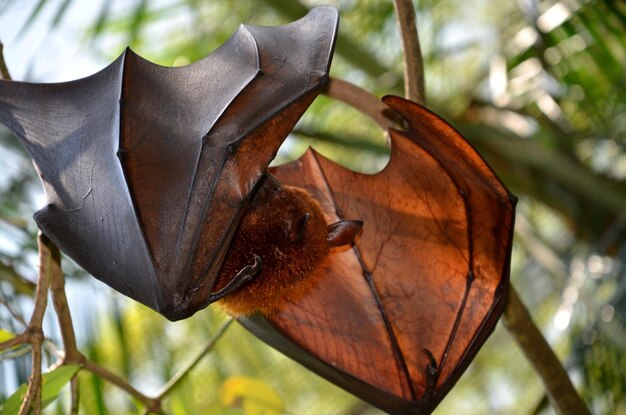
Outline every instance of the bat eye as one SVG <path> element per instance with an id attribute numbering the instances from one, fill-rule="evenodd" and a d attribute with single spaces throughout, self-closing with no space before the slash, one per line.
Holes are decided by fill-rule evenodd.
<path id="1" fill-rule="evenodd" d="M 289 241 L 293 243 L 300 242 L 303 240 L 306 230 L 306 226 L 310 218 L 311 214 L 306 212 L 302 217 L 295 222 L 291 223 L 291 225 L 288 233 L 288 237 Z"/>

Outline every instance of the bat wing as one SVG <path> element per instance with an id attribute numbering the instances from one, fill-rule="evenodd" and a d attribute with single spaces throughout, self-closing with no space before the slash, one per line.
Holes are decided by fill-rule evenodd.
<path id="1" fill-rule="evenodd" d="M 203 60 L 181 68 L 161 67 L 145 60 L 128 49 L 103 71 L 84 79 L 61 84 L 37 84 L 0 81 L 0 121 L 9 127 L 30 154 L 43 181 L 48 204 L 34 215 L 39 226 L 59 247 L 83 268 L 117 290 L 157 310 L 170 319 L 184 318 L 205 307 L 234 232 L 259 180 L 286 136 L 326 82 L 338 23 L 337 10 L 321 6 L 294 23 L 277 27 L 242 26 L 225 44 Z"/>
<path id="2" fill-rule="evenodd" d="M 405 119 L 409 127 L 407 131 L 391 130 L 391 159 L 386 168 L 378 175 L 365 175 L 348 171 L 310 150 L 296 162 L 277 168 L 274 174 L 285 183 L 303 187 L 313 194 L 332 221 L 345 218 L 362 220 L 364 224 L 361 236 L 350 249 L 334 253 L 321 279 L 300 302 L 290 304 L 270 318 L 255 316 L 240 319 L 241 323 L 259 337 L 314 371 L 365 400 L 391 413 L 429 413 L 455 383 L 492 330 L 502 312 L 508 280 L 515 200 L 473 148 L 446 122 L 418 105 L 397 97 L 386 97 L 383 101 Z"/>

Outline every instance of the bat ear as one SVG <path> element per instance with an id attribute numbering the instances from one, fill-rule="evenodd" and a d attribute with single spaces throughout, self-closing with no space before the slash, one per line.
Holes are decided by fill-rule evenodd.
<path id="1" fill-rule="evenodd" d="M 328 231 L 327 240 L 330 245 L 336 247 L 351 244 L 360 233 L 363 226 L 363 222 L 358 220 L 342 220 L 328 226 Z"/>

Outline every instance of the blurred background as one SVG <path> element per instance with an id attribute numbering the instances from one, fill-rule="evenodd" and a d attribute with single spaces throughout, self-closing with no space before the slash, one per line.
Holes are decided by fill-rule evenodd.
<path id="1" fill-rule="evenodd" d="M 519 200 L 511 279 L 594 414 L 626 414 L 626 99 L 626 3 L 615 0 L 521 0 L 496 3 L 486 0 L 424 0 L 416 3 L 426 76 L 427 105 L 454 125 L 476 146 Z M 265 25 L 285 24 L 304 15 L 309 8 L 320 3 L 337 5 L 341 14 L 340 32 L 331 74 L 352 81 L 378 95 L 403 94 L 401 45 L 391 0 L 158 0 L 152 1 L 0 0 L 0 39 L 5 45 L 5 59 L 14 79 L 44 82 L 69 80 L 91 74 L 109 64 L 128 45 L 141 56 L 163 65 L 178 66 L 200 59 L 224 42 L 242 22 Z M 235 324 L 164 405 L 172 414 L 376 414 L 380 413 L 264 345 Z M 208 342 L 226 318 L 221 312 L 209 308 L 180 323 L 170 323 L 150 310 L 114 292 L 64 259 L 63 266 L 68 278 L 68 295 L 80 349 L 91 359 L 120 374 L 147 395 L 155 392 L 189 359 Z M 0 337 L 23 331 L 19 315 L 29 318 L 36 279 L 36 227 L 31 215 L 43 204 L 42 189 L 29 159 L 8 131 L 1 129 L 0 142 Z M 543 386 L 506 329 L 500 324 L 460 381 L 434 413 L 438 414 L 552 414 Z M 296 158 L 310 145 L 337 162 L 360 172 L 379 172 L 389 159 L 386 138 L 376 125 L 351 108 L 322 96 L 315 102 L 284 145 L 277 162 Z M 127 395 L 92 374 L 80 372 L 81 414 L 139 414 L 140 406 Z M 30 350 L 21 348 L 0 356 L 0 403 L 29 377 Z M 228 397 L 270 396 L 271 407 L 244 412 Z M 51 311 L 43 327 L 52 342 L 45 347 L 49 357 L 61 340 Z M 67 393 L 46 409 L 50 413 L 68 413 Z"/>

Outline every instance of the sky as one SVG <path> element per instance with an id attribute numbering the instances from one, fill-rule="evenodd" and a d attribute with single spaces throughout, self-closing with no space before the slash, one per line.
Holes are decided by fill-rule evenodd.
<path id="1" fill-rule="evenodd" d="M 54 30 L 50 30 L 50 23 L 53 19 L 61 2 L 45 2 L 36 20 L 27 30 L 22 30 L 37 5 L 38 0 L 21 0 L 10 2 L 0 2 L 0 40 L 4 45 L 5 61 L 14 80 L 29 80 L 43 82 L 58 82 L 81 78 L 99 70 L 107 64 L 100 61 L 95 55 L 89 52 L 87 42 L 83 41 L 85 30 L 94 20 L 99 10 L 101 1 L 91 2 L 72 1 L 60 24 Z"/>

